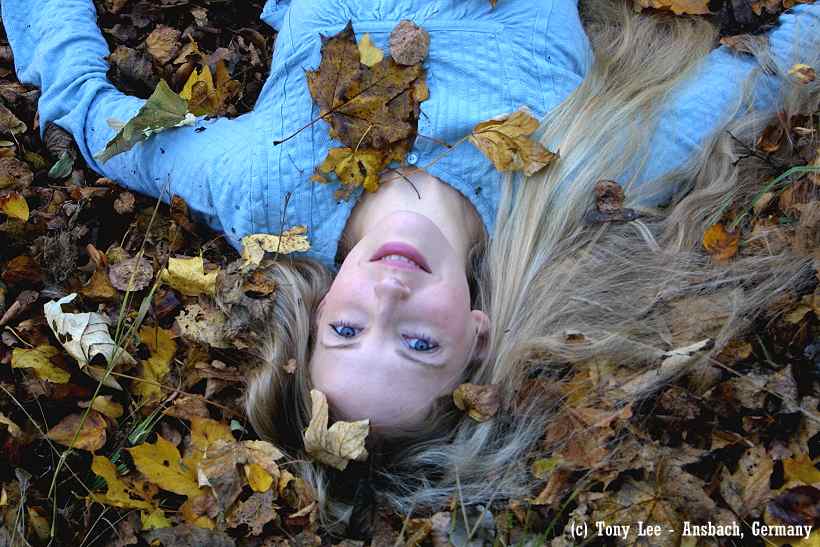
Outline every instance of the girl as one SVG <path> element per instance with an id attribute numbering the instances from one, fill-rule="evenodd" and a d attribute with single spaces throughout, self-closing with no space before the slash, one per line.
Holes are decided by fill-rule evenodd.
<path id="1" fill-rule="evenodd" d="M 535 376 L 557 382 L 559 366 L 601 356 L 636 369 L 653 364 L 677 340 L 697 341 L 696 333 L 669 326 L 663 305 L 675 295 L 730 286 L 736 291 L 725 305 L 729 319 L 715 341 L 716 350 L 764 305 L 776 289 L 803 277 L 811 263 L 782 254 L 716 268 L 695 251 L 704 229 L 719 216 L 720 206 L 744 192 L 742 172 L 733 166 L 734 152 L 722 129 L 732 122 L 733 136 L 749 137 L 780 105 L 817 100 L 817 85 L 794 86 L 786 74 L 793 63 L 815 64 L 820 50 L 820 5 L 799 5 L 783 14 L 765 44 L 751 41 L 752 56 L 721 47 L 709 53 L 714 31 L 700 19 L 637 16 L 630 7 L 603 3 L 590 8 L 585 29 L 573 0 L 500 0 L 495 8 L 486 0 L 292 0 L 269 0 L 261 17 L 279 31 L 271 72 L 253 111 L 236 119 L 198 120 L 196 125 L 166 131 L 101 165 L 94 157 L 114 135 L 106 119 L 130 120 L 144 102 L 118 92 L 106 78 L 108 48 L 96 26 L 92 0 L 3 0 L 2 13 L 20 81 L 41 87 L 40 127 L 52 121 L 71 132 L 90 167 L 130 188 L 153 196 L 177 194 L 236 246 L 244 235 L 306 225 L 313 248 L 303 257 L 279 261 L 273 268 L 279 287 L 262 357 L 265 363 L 250 382 L 246 409 L 257 432 L 298 456 L 310 414 L 310 388 L 326 393 L 334 419 L 370 419 L 372 438 L 383 442 L 371 459 L 371 487 L 401 511 L 442 503 L 457 492 L 465 504 L 526 493 L 530 486 L 524 456 L 544 430 L 555 393 L 524 397 L 520 389 Z M 411 19 L 430 34 L 430 52 L 425 61 L 431 98 L 421 104 L 419 134 L 402 170 L 384 175 L 378 192 L 336 203 L 333 186 L 311 183 L 309 177 L 333 144 L 323 121 L 274 147 L 319 115 L 306 85 L 305 70 L 318 68 L 322 35 L 334 35 L 350 20 L 358 36 L 368 32 L 384 50 L 390 32 L 401 19 Z M 444 155 L 437 141 L 456 142 L 478 122 L 526 106 L 543 120 L 538 139 L 561 158 L 528 180 L 501 176 L 477 150 L 465 144 Z M 594 203 L 593 187 L 601 179 L 615 180 L 626 190 L 627 206 L 656 215 L 622 225 L 587 227 L 583 219 Z M 503 411 L 478 424 L 453 407 L 451 392 L 462 383 L 497 386 Z M 331 499 L 325 485 L 332 471 L 307 464 L 303 475 L 313 480 L 322 503 Z M 582 333 L 582 344 L 569 341 L 568 331 Z M 297 360 L 295 374 L 284 371 L 289 359 Z"/>

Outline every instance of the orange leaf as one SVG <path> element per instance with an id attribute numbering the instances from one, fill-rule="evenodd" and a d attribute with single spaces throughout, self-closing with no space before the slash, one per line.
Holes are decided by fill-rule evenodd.
<path id="1" fill-rule="evenodd" d="M 47 438 L 65 446 L 71 446 L 76 433 L 77 437 L 73 447 L 79 449 L 93 452 L 103 447 L 107 439 L 106 429 L 107 423 L 103 416 L 97 411 L 91 410 L 84 421 L 82 421 L 82 414 L 73 414 L 66 417 L 48 431 Z"/>
<path id="2" fill-rule="evenodd" d="M 733 233 L 727 232 L 722 224 L 718 223 L 710 227 L 704 234 L 703 241 L 703 245 L 705 249 L 716 261 L 721 262 L 726 261 L 734 256 L 738 252 L 739 235 Z"/>

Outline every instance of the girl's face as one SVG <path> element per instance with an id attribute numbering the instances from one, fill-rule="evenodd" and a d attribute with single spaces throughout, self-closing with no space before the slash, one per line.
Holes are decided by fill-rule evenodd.
<path id="1" fill-rule="evenodd" d="M 374 429 L 416 425 L 434 399 L 456 387 L 468 362 L 477 355 L 489 325 L 485 313 L 471 308 L 465 267 L 436 224 L 423 215 L 408 211 L 398 211 L 385 216 L 349 252 L 317 312 L 318 333 L 310 366 L 314 387 L 325 393 L 340 418 L 348 420 L 369 418 Z"/>

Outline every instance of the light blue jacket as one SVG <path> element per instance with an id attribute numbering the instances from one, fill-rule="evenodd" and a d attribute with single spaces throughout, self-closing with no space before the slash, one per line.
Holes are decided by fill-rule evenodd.
<path id="1" fill-rule="evenodd" d="M 377 46 L 387 49 L 387 35 L 400 19 L 411 19 L 431 33 L 431 48 L 426 61 L 430 98 L 422 104 L 418 133 L 444 142 L 455 142 L 468 133 L 476 123 L 525 105 L 540 116 L 556 106 L 580 83 L 593 57 L 573 0 L 500 0 L 493 10 L 487 0 L 268 0 L 261 18 L 279 31 L 271 71 L 253 111 L 235 119 L 199 120 L 196 125 L 168 130 L 101 165 L 93 158 L 115 134 L 106 119 L 129 120 L 145 101 L 121 93 L 106 79 L 108 47 L 97 26 L 93 0 L 2 0 L 2 18 L 13 52 L 19 80 L 42 88 L 39 105 L 41 129 L 51 120 L 72 133 L 86 162 L 95 170 L 136 191 L 153 196 L 177 194 L 214 229 L 221 230 L 237 249 L 243 235 L 262 232 L 279 233 L 292 225 L 306 225 L 313 249 L 307 254 L 333 268 L 338 241 L 356 199 L 337 203 L 332 196 L 337 186 L 312 183 L 308 179 L 333 143 L 323 121 L 277 147 L 272 142 L 290 135 L 319 115 L 307 89 L 304 70 L 319 67 L 321 35 L 334 35 L 351 19 L 358 37 L 369 32 Z M 640 179 L 651 180 L 683 163 L 725 119 L 740 95 L 742 82 L 757 66 L 754 61 L 721 47 L 711 53 L 691 82 L 678 91 L 665 109 L 664 120 L 652 142 L 652 156 Z M 491 232 L 498 201 L 500 176 L 472 145 L 462 145 L 425 169 L 468 197 Z M 820 5 L 800 5 L 781 16 L 779 26 L 769 33 L 774 59 L 781 68 L 816 59 L 820 50 Z M 442 154 L 442 147 L 429 138 L 418 137 L 407 161 L 423 167 Z M 760 79 L 757 108 L 775 109 L 778 84 L 772 77 Z"/>

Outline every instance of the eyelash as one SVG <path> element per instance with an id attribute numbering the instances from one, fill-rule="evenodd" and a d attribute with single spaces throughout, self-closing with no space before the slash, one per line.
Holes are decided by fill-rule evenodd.
<path id="1" fill-rule="evenodd" d="M 411 350 L 426 353 L 432 353 L 438 349 L 438 344 L 428 335 L 420 333 L 411 333 L 402 337 L 406 339 L 418 339 L 423 341 L 432 347 L 428 350 L 415 350 L 407 344 Z M 343 336 L 336 330 L 339 328 L 346 328 L 359 329 L 361 328 L 345 321 L 339 321 L 334 323 L 330 323 L 329 326 L 337 336 L 345 338 L 353 338 Z"/>

